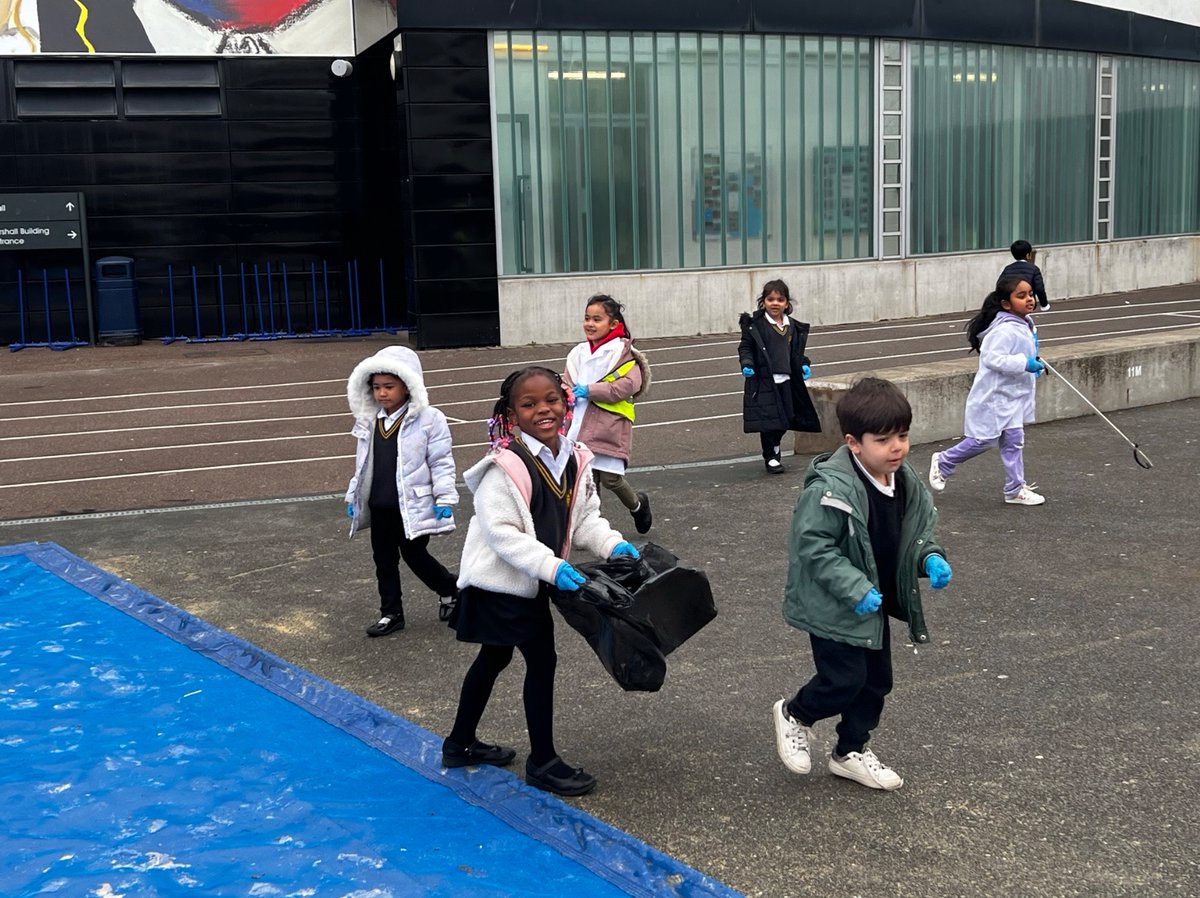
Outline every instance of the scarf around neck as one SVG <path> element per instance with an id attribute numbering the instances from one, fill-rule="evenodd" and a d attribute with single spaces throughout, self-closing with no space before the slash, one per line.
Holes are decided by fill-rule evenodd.
<path id="1" fill-rule="evenodd" d="M 598 340 L 589 342 L 590 351 L 593 353 L 599 348 L 612 340 L 621 338 L 626 336 L 626 332 L 623 323 L 617 322 L 611 330 L 603 337 Z"/>

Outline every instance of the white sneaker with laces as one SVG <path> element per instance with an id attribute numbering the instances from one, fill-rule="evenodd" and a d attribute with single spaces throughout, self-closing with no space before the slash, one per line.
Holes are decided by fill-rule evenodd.
<path id="1" fill-rule="evenodd" d="M 939 459 L 940 453 L 935 452 L 932 457 L 930 465 L 928 477 L 930 486 L 933 490 L 939 492 L 945 490 L 946 479 L 940 470 Z"/>
<path id="2" fill-rule="evenodd" d="M 1037 506 L 1045 503 L 1045 497 L 1033 491 L 1028 485 L 1023 487 L 1016 495 L 1010 497 L 1006 496 L 1004 501 L 1008 504 L 1022 505 L 1027 506 Z"/>
<path id="3" fill-rule="evenodd" d="M 892 791 L 900 788 L 903 784 L 903 779 L 893 770 L 882 763 L 869 748 L 861 752 L 850 752 L 843 758 L 832 755 L 829 762 L 829 771 L 834 775 L 852 780 L 870 788 Z"/>
<path id="4" fill-rule="evenodd" d="M 811 769 L 810 743 L 812 739 L 812 730 L 790 717 L 784 708 L 785 700 L 781 699 L 773 705 L 773 717 L 777 751 L 781 760 L 787 769 L 796 774 L 808 774 Z"/>

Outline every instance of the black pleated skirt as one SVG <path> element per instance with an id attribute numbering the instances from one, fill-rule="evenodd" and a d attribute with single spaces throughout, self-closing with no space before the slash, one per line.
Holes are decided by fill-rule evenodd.
<path id="1" fill-rule="evenodd" d="M 486 590 L 470 585 L 461 591 L 455 615 L 450 624 L 455 630 L 458 641 L 479 644 L 516 646 L 538 637 L 553 636 L 553 622 L 546 585 L 542 584 L 537 596 L 530 598 Z"/>

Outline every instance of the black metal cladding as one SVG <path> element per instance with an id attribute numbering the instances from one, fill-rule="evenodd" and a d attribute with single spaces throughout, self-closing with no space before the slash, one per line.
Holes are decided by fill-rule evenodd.
<path id="1" fill-rule="evenodd" d="M 0 61 L 0 192 L 79 191 L 86 196 L 91 256 L 115 253 L 135 258 L 145 335 L 166 334 L 166 269 L 172 265 L 177 295 L 190 302 L 190 266 L 196 265 L 206 294 L 218 264 L 228 278 L 242 264 L 286 263 L 296 269 L 318 259 L 339 267 L 348 259 L 361 259 L 364 304 L 379 292 L 379 258 L 385 259 L 390 324 L 403 323 L 404 288 L 399 253 L 395 252 L 395 221 L 401 198 L 395 160 L 405 157 L 399 139 L 394 88 L 387 70 L 390 40 L 357 57 L 354 76 L 343 79 L 332 75 L 328 59 L 284 57 L 227 58 L 180 61 L 103 59 L 61 60 L 27 57 Z M 219 71 L 220 115 L 136 118 L 21 117 L 12 99 L 20 90 L 13 82 L 18 66 L 47 78 L 82 77 L 70 67 L 86 64 L 105 72 L 108 93 L 133 87 L 164 91 L 213 87 L 205 73 Z M 78 268 L 77 254 L 0 253 L 0 344 L 12 339 L 11 303 L 18 269 L 28 278 L 44 269 L 61 280 L 63 267 Z"/>
<path id="2" fill-rule="evenodd" d="M 1002 43 L 1198 61 L 1200 57 L 1200 28 L 1133 13 L 1067 0 L 805 0 L 607 0 L 601 3 L 584 3 L 577 0 L 464 0 L 442 5 L 400 0 L 397 7 L 403 28 L 489 28 L 503 30 L 685 31 L 756 33 L 817 34 Z"/>
<path id="3" fill-rule="evenodd" d="M 416 32 L 403 34 L 402 68 L 398 89 L 407 137 L 406 197 L 407 205 L 403 232 L 409 236 L 407 258 L 410 289 L 409 299 L 419 348 L 473 345 L 496 345 L 499 341 L 499 324 L 489 87 L 487 67 L 491 49 L 485 31 L 469 32 Z"/>

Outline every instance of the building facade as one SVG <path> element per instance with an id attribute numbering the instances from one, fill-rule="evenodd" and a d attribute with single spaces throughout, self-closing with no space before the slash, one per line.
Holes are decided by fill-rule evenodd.
<path id="1" fill-rule="evenodd" d="M 1200 20 L 1191 5 L 1170 0 L 1022 0 L 985 6 L 964 0 L 848 0 L 820 8 L 777 0 L 580 4 L 563 0 L 465 0 L 452 6 L 349 0 L 215 5 L 153 0 L 80 24 L 79 5 L 45 0 L 0 0 L 0 159 L 6 160 L 0 194 L 78 190 L 86 199 L 90 252 L 134 258 L 146 334 L 283 333 L 344 332 L 410 326 L 420 347 L 573 341 L 585 297 L 603 290 L 622 300 L 642 337 L 728 332 L 767 278 L 787 279 L 807 320 L 826 325 L 977 308 L 1016 237 L 1036 244 L 1052 296 L 1082 295 L 1200 280 Z M 0 338 L 12 342 L 15 322 L 81 265 L 76 252 L 4 252 L 0 246 Z"/>

